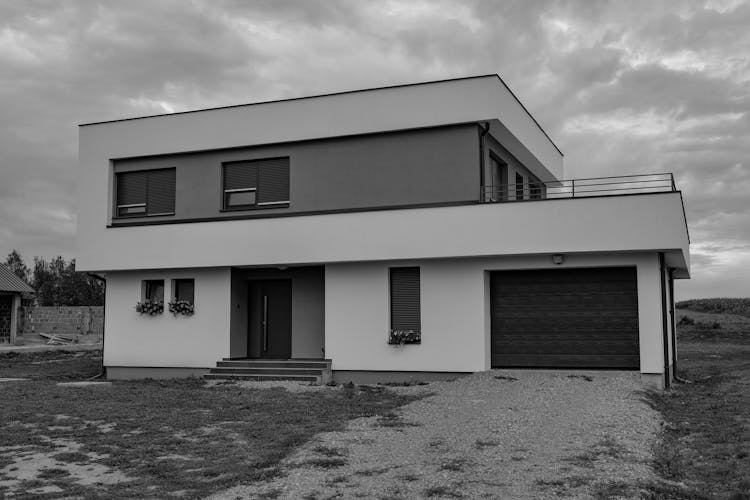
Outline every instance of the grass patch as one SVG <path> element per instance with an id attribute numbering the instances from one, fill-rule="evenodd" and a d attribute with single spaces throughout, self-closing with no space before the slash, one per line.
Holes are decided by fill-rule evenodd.
<path id="1" fill-rule="evenodd" d="M 392 412 L 388 412 L 377 419 L 376 425 L 380 427 L 394 428 L 415 427 L 422 425 L 420 424 L 406 421 L 401 416 L 397 414 Z"/>
<path id="2" fill-rule="evenodd" d="M 65 478 L 70 475 L 68 471 L 64 469 L 54 468 L 48 468 L 41 470 L 37 477 L 40 480 L 55 480 Z"/>
<path id="3" fill-rule="evenodd" d="M 567 376 L 570 379 L 580 379 L 584 380 L 588 382 L 592 382 L 594 380 L 593 377 L 586 375 L 572 374 Z"/>
<path id="4" fill-rule="evenodd" d="M 90 457 L 88 455 L 78 452 L 63 452 L 52 455 L 52 458 L 61 462 L 82 464 L 90 461 Z"/>
<path id="5" fill-rule="evenodd" d="M 388 387 L 403 387 L 420 386 L 429 385 L 428 382 L 417 380 L 407 380 L 409 381 L 397 382 L 386 382 L 377 384 Z"/>
<path id="6" fill-rule="evenodd" d="M 594 484 L 592 494 L 595 500 L 608 500 L 616 498 L 636 498 L 637 486 L 623 481 L 608 481 Z"/>
<path id="7" fill-rule="evenodd" d="M 452 458 L 442 463 L 440 467 L 441 470 L 455 472 L 463 472 L 468 463 L 467 459 L 463 458 Z"/>
<path id="8" fill-rule="evenodd" d="M 369 416 L 392 415 L 395 408 L 420 398 L 412 395 L 399 395 L 385 389 L 361 391 L 348 395 L 339 390 L 302 393 L 291 393 L 282 389 L 253 390 L 221 385 L 207 388 L 201 379 L 116 382 L 105 390 L 95 387 L 70 388 L 57 386 L 53 381 L 41 380 L 3 385 L 3 403 L 0 407 L 0 447 L 25 446 L 16 450 L 3 451 L 4 458 L 10 459 L 32 450 L 53 458 L 60 463 L 98 465 L 123 473 L 132 480 L 117 484 L 79 485 L 48 468 L 32 481 L 38 486 L 58 485 L 65 490 L 59 496 L 87 498 L 164 498 L 181 491 L 188 497 L 202 497 L 236 484 L 269 480 L 280 475 L 279 461 L 318 433 L 343 430 L 350 419 Z M 311 465 L 329 468 L 338 467 L 346 463 L 335 448 L 319 449 L 320 461 Z M 9 374 L 15 376 L 30 369 L 14 357 L 17 371 Z M 0 497 L 22 492 L 3 485 L 0 489 Z M 80 356 L 71 359 L 75 372 Z M 87 454 L 100 454 L 96 460 L 88 458 Z M 50 363 L 49 366 L 63 367 L 66 363 Z M 0 481 L 13 477 L 0 474 Z M 158 459 L 177 456 L 185 459 Z M 76 444 L 62 446 L 61 442 Z"/>
<path id="9" fill-rule="evenodd" d="M 326 484 L 330 486 L 337 485 L 337 484 L 346 483 L 348 480 L 347 476 L 341 475 L 339 475 L 326 480 Z"/>
<path id="10" fill-rule="evenodd" d="M 414 482 L 420 480 L 421 478 L 419 475 L 411 473 L 404 473 L 406 474 L 402 474 L 395 476 L 400 480 L 406 482 Z"/>
<path id="11" fill-rule="evenodd" d="M 346 460 L 339 458 L 314 458 L 301 463 L 300 465 L 304 465 L 309 466 L 326 469 L 337 468 L 346 465 Z"/>
<path id="12" fill-rule="evenodd" d="M 568 476 L 562 478 L 547 480 L 537 480 L 536 483 L 540 487 L 552 489 L 556 490 L 560 492 L 578 488 L 588 485 L 593 480 L 589 477 L 583 476 Z"/>
<path id="13" fill-rule="evenodd" d="M 427 488 L 423 490 L 423 494 L 428 498 L 434 497 L 453 498 L 464 498 L 464 495 L 453 486 L 448 486 L 440 485 Z"/>
<path id="14" fill-rule="evenodd" d="M 485 440 L 477 439 L 474 444 L 475 448 L 482 450 L 483 449 L 497 446 L 500 444 L 498 441 L 490 440 Z"/>
<path id="15" fill-rule="evenodd" d="M 736 314 L 717 314 L 685 310 L 679 310 L 676 314 L 678 345 L 679 350 L 679 342 L 720 342 L 746 345 L 750 344 L 750 317 Z"/>
<path id="16" fill-rule="evenodd" d="M 49 351 L 34 353 L 20 353 L 15 351 L 0 352 L 0 378 L 8 377 L 27 378 L 34 380 L 55 380 L 59 381 L 72 380 L 81 380 L 96 376 L 101 372 L 102 355 L 101 351 Z"/>
<path id="17" fill-rule="evenodd" d="M 324 446 L 317 446 L 312 450 L 316 453 L 330 458 L 335 457 L 345 457 L 345 451 L 341 449 L 328 447 Z"/>
<path id="18" fill-rule="evenodd" d="M 684 498 L 693 499 L 716 498 L 737 500 L 750 497 L 750 484 L 747 474 L 750 469 L 750 346 L 743 343 L 728 343 L 716 342 L 717 336 L 707 340 L 678 343 L 678 369 L 681 377 L 692 380 L 693 384 L 677 384 L 670 392 L 647 392 L 644 399 L 663 415 L 666 423 L 654 448 L 654 467 L 660 476 L 672 483 L 647 486 L 648 498 Z M 715 320 L 722 325 L 718 335 L 735 336 L 741 334 L 748 336 L 750 328 L 734 332 L 727 330 L 730 321 L 747 320 L 741 317 L 726 315 L 716 315 Z M 697 320 L 712 322 L 708 319 L 695 317 L 700 314 L 687 311 Z M 684 338 L 683 326 L 677 331 Z M 683 483 L 685 488 L 669 485 Z"/>
<path id="19" fill-rule="evenodd" d="M 381 475 L 389 471 L 392 467 L 385 467 L 381 468 L 363 469 L 355 472 L 356 475 L 365 477 L 369 477 L 377 475 Z"/>
<path id="20" fill-rule="evenodd" d="M 508 381 L 517 381 L 518 379 L 512 376 L 500 375 L 496 376 L 493 377 L 497 380 Z"/>

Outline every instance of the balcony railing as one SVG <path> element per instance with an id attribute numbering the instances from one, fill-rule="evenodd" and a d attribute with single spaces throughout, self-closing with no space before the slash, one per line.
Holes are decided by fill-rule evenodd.
<path id="1" fill-rule="evenodd" d="M 493 186 L 486 186 L 481 189 L 480 197 L 481 201 L 489 203 L 496 202 L 573 198 L 668 192 L 677 191 L 672 173 L 660 173 L 658 174 L 649 174 L 577 179 L 548 182 L 535 182 L 504 184 Z"/>

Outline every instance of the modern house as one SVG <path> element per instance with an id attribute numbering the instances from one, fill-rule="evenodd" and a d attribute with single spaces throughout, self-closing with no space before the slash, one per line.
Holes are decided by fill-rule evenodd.
<path id="1" fill-rule="evenodd" d="M 649 384 L 668 385 L 674 358 L 673 279 L 689 278 L 689 242 L 682 199 L 671 175 L 624 172 L 617 178 L 565 180 L 562 153 L 497 74 L 81 125 L 80 134 L 79 198 L 77 268 L 107 277 L 104 361 L 109 378 L 184 376 L 210 372 L 254 376 L 303 376 L 328 367 L 336 380 L 429 379 L 505 367 L 638 369 Z"/>
<path id="2" fill-rule="evenodd" d="M 12 343 L 15 341 L 18 329 L 18 312 L 21 305 L 22 298 L 29 297 L 35 293 L 35 290 L 4 265 L 0 263 L 0 343 Z"/>

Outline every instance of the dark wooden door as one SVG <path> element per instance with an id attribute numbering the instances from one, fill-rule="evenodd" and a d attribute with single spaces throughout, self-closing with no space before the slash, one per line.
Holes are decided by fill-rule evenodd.
<path id="1" fill-rule="evenodd" d="M 493 367 L 553 367 L 639 369 L 639 336 L 636 269 L 632 267 L 607 268 L 501 271 L 491 273 L 491 354 Z"/>
<path id="2" fill-rule="evenodd" d="M 250 290 L 250 320 L 249 324 L 250 348 L 248 353 L 250 357 L 273 358 L 282 358 L 287 359 L 291 357 L 291 337 L 292 291 L 291 280 L 265 280 L 251 283 Z"/>

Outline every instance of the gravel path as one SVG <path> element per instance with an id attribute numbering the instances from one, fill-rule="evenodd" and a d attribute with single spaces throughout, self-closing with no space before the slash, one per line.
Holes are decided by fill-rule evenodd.
<path id="1" fill-rule="evenodd" d="M 660 427 L 660 416 L 639 399 L 641 387 L 638 373 L 537 371 L 504 370 L 480 373 L 451 382 L 436 382 L 428 385 L 393 389 L 404 392 L 433 394 L 406 406 L 386 418 L 376 417 L 353 420 L 345 431 L 320 434 L 281 463 L 284 474 L 271 481 L 236 487 L 211 497 L 217 499 L 258 498 L 510 498 L 514 499 L 563 498 L 594 498 L 594 493 L 609 492 L 604 498 L 637 498 L 637 482 L 655 477 L 648 466 L 651 446 Z"/>

